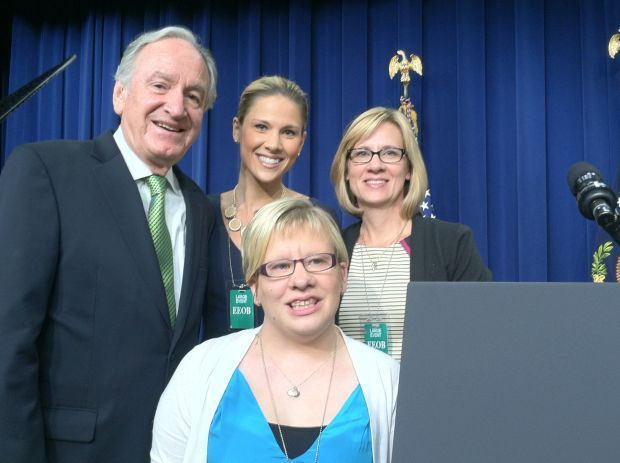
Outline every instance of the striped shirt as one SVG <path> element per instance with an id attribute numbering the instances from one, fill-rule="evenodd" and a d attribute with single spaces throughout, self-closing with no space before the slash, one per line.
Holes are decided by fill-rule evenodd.
<path id="1" fill-rule="evenodd" d="M 364 342 L 364 324 L 370 322 L 386 323 L 388 328 L 388 353 L 397 360 L 401 358 L 407 286 L 410 279 L 410 257 L 405 240 L 387 247 L 370 247 L 356 242 L 353 251 L 349 271 L 347 289 L 341 301 L 339 315 L 339 325 L 348 336 Z"/>

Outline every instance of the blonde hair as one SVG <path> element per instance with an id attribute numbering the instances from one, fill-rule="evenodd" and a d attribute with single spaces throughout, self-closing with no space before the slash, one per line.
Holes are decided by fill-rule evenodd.
<path id="1" fill-rule="evenodd" d="M 337 262 L 344 263 L 348 266 L 348 254 L 339 229 L 329 213 L 305 199 L 299 198 L 285 198 L 271 202 L 264 206 L 255 214 L 242 235 L 242 250 L 243 268 L 245 280 L 250 283 L 256 280 L 259 268 L 263 263 L 269 244 L 273 236 L 300 230 L 308 231 L 314 234 L 326 237 L 333 246 Z"/>
<path id="2" fill-rule="evenodd" d="M 241 94 L 237 113 L 236 117 L 241 125 L 247 114 L 257 99 L 268 96 L 279 95 L 285 96 L 298 106 L 302 120 L 303 131 L 306 129 L 308 116 L 308 103 L 306 95 L 298 84 L 286 78 L 279 76 L 263 76 L 247 85 Z"/>
<path id="3" fill-rule="evenodd" d="M 352 192 L 346 179 L 347 171 L 348 152 L 361 140 L 367 138 L 383 123 L 392 123 L 400 130 L 403 140 L 411 179 L 405 182 L 404 193 L 404 199 L 400 213 L 403 219 L 410 219 L 421 205 L 428 186 L 428 179 L 424 162 L 412 129 L 407 118 L 399 110 L 383 107 L 376 107 L 368 110 L 356 117 L 348 126 L 342 138 L 333 160 L 331 168 L 331 178 L 340 206 L 352 215 L 362 217 L 363 211 L 357 204 L 357 200 Z"/>

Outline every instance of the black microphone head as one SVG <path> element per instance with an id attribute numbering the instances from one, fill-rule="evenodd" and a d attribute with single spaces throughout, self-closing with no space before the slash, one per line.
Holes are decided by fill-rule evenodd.
<path id="1" fill-rule="evenodd" d="M 569 169 L 568 176 L 568 184 L 573 194 L 576 198 L 579 209 L 583 216 L 591 220 L 596 220 L 600 224 L 617 218 L 614 212 L 615 206 L 617 201 L 617 197 L 610 187 L 605 184 L 600 173 L 597 168 L 586 162 L 580 162 L 575 164 Z"/>
<path id="2" fill-rule="evenodd" d="M 568 172 L 567 178 L 569 187 L 573 195 L 577 195 L 580 190 L 582 185 L 586 182 L 597 181 L 602 181 L 602 175 L 596 167 L 586 162 L 579 162 L 572 165 Z"/>

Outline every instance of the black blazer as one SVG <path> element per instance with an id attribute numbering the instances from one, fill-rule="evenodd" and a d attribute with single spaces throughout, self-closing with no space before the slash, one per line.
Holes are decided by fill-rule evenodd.
<path id="1" fill-rule="evenodd" d="M 410 281 L 492 281 L 491 273 L 481 260 L 470 228 L 464 225 L 442 221 L 437 219 L 424 218 L 418 214 L 413 217 L 412 232 L 406 240 L 411 250 Z M 343 232 L 343 236 L 350 259 L 354 246 L 358 239 L 361 225 L 361 221 L 346 228 Z"/>
<path id="2" fill-rule="evenodd" d="M 200 188 L 175 167 L 186 205 L 186 256 L 176 328 L 172 331 L 168 316 L 165 293 L 145 213 L 138 191 L 110 131 L 93 141 L 54 141 L 19 146 L 11 155 L 0 177 L 0 405 L 0 460 L 15 463 L 64 462 L 148 462 L 153 418 L 159 396 L 183 356 L 195 345 L 204 305 L 207 270 L 207 239 L 213 225 L 213 212 Z"/>

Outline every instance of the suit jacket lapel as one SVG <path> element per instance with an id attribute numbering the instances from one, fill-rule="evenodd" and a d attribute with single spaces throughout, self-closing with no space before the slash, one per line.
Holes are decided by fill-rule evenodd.
<path id="1" fill-rule="evenodd" d="M 170 325 L 165 292 L 157 259 L 144 210 L 137 187 L 109 131 L 95 140 L 95 151 L 93 155 L 101 161 L 93 170 L 94 176 L 109 206 L 111 214 L 115 219 L 126 243 L 128 250 L 134 261 L 137 271 L 144 281 L 148 293 L 152 300 L 152 306 L 157 308 L 163 318 Z"/>
<path id="2" fill-rule="evenodd" d="M 186 235 L 185 260 L 180 298 L 175 329 L 172 344 L 172 349 L 183 331 L 189 315 L 191 301 L 193 296 L 195 281 L 197 277 L 201 253 L 201 247 L 206 245 L 206 237 L 203 229 L 206 200 L 201 191 L 175 166 L 175 174 L 179 182 L 184 198 L 186 210 Z"/>

